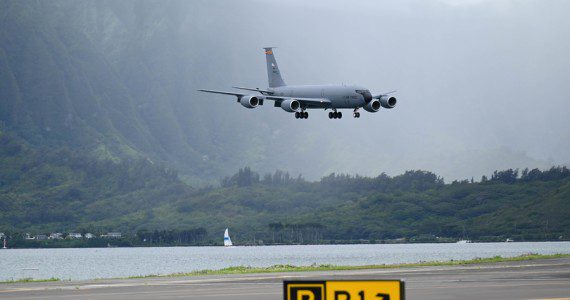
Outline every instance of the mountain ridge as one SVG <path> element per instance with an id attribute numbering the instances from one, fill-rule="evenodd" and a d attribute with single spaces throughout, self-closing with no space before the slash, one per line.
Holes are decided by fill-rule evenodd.
<path id="1" fill-rule="evenodd" d="M 499 241 L 508 237 L 518 240 L 546 240 L 569 239 L 570 172 L 565 166 L 547 170 L 508 170 L 496 172 L 480 182 L 456 181 L 446 184 L 441 177 L 427 171 L 411 171 L 392 177 L 382 174 L 375 177 L 367 177 L 333 174 L 313 182 L 280 171 L 262 176 L 248 168 L 241 169 L 235 174 L 222 180 L 222 186 L 196 189 L 183 182 L 175 169 L 144 159 L 133 159 L 120 161 L 102 160 L 76 150 L 62 148 L 37 150 L 29 147 L 17 137 L 0 132 L 0 211 L 0 231 L 13 234 L 59 232 L 98 232 L 119 231 L 131 235 L 141 231 L 206 229 L 204 241 L 215 241 L 224 228 L 231 227 L 238 241 L 271 240 L 275 243 L 316 243 L 328 241 L 382 240 L 404 238 L 434 242 L 435 237 L 460 238 L 467 236 L 474 239 Z"/>

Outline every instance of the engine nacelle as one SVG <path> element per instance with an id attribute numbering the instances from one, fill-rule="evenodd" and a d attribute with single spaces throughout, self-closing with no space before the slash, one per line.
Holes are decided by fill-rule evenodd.
<path id="1" fill-rule="evenodd" d="M 258 97 L 254 96 L 242 96 L 239 100 L 240 104 L 245 107 L 251 109 L 256 107 L 260 104 L 260 100 Z"/>
<path id="2" fill-rule="evenodd" d="M 396 106 L 397 100 L 396 98 L 391 96 L 386 95 L 382 95 L 379 100 L 381 104 L 382 107 L 389 109 L 393 108 Z"/>
<path id="3" fill-rule="evenodd" d="M 381 103 L 378 99 L 374 99 L 369 102 L 363 107 L 364 109 L 365 110 L 369 112 L 376 112 L 380 109 L 381 105 Z"/>
<path id="4" fill-rule="evenodd" d="M 296 100 L 292 99 L 293 100 L 286 100 L 282 101 L 280 105 L 282 109 L 288 112 L 295 112 L 299 110 L 300 106 L 300 102 Z"/>

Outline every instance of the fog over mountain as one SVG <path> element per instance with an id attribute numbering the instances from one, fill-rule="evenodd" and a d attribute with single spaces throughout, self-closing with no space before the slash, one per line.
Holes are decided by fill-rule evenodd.
<path id="1" fill-rule="evenodd" d="M 568 1 L 358 1 L 289 1 L 285 3 L 263 0 L 240 1 L 0 1 L 0 130 L 16 133 L 32 145 L 77 148 L 104 158 L 144 157 L 176 167 L 194 183 L 211 182 L 246 165 L 262 173 L 281 169 L 313 180 L 332 172 L 368 175 L 400 173 L 409 169 L 429 169 L 449 181 L 488 174 L 497 169 L 538 167 L 570 163 L 570 100 L 565 88 L 570 77 L 570 22 L 567 17 L 570 6 Z M 397 89 L 398 104 L 395 109 L 363 114 L 360 119 L 329 120 L 324 111 L 312 110 L 309 120 L 302 120 L 269 105 L 248 111 L 235 102 L 235 98 L 198 93 L 199 88 L 229 90 L 233 85 L 265 88 L 267 81 L 263 51 L 264 46 L 276 46 L 275 54 L 287 84 L 354 83 L 366 86 L 376 93 Z"/>

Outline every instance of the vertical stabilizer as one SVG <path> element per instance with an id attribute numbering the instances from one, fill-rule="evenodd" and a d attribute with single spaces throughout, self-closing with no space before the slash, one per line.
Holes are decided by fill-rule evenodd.
<path id="1" fill-rule="evenodd" d="M 268 80 L 268 86 L 271 87 L 277 87 L 284 86 L 286 85 L 281 76 L 277 63 L 273 54 L 273 47 L 264 48 L 265 50 L 267 66 Z"/>

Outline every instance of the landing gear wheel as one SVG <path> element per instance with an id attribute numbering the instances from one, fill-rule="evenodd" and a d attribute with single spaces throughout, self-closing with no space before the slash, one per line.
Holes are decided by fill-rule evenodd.
<path id="1" fill-rule="evenodd" d="M 300 113 L 299 112 L 295 112 L 295 118 L 298 119 L 300 118 Z"/>
<path id="2" fill-rule="evenodd" d="M 333 112 L 329 112 L 328 116 L 329 114 L 329 119 L 333 119 L 334 115 L 334 113 Z"/>
<path id="3" fill-rule="evenodd" d="M 309 114 L 310 113 L 306 112 L 301 113 L 303 114 L 303 118 L 306 119 L 308 119 L 309 115 Z"/>
<path id="4" fill-rule="evenodd" d="M 341 119 L 342 117 L 342 112 L 338 112 L 338 119 Z"/>
<path id="5" fill-rule="evenodd" d="M 354 118 L 359 118 L 360 117 L 360 113 L 358 112 L 354 112 L 353 114 Z"/>

